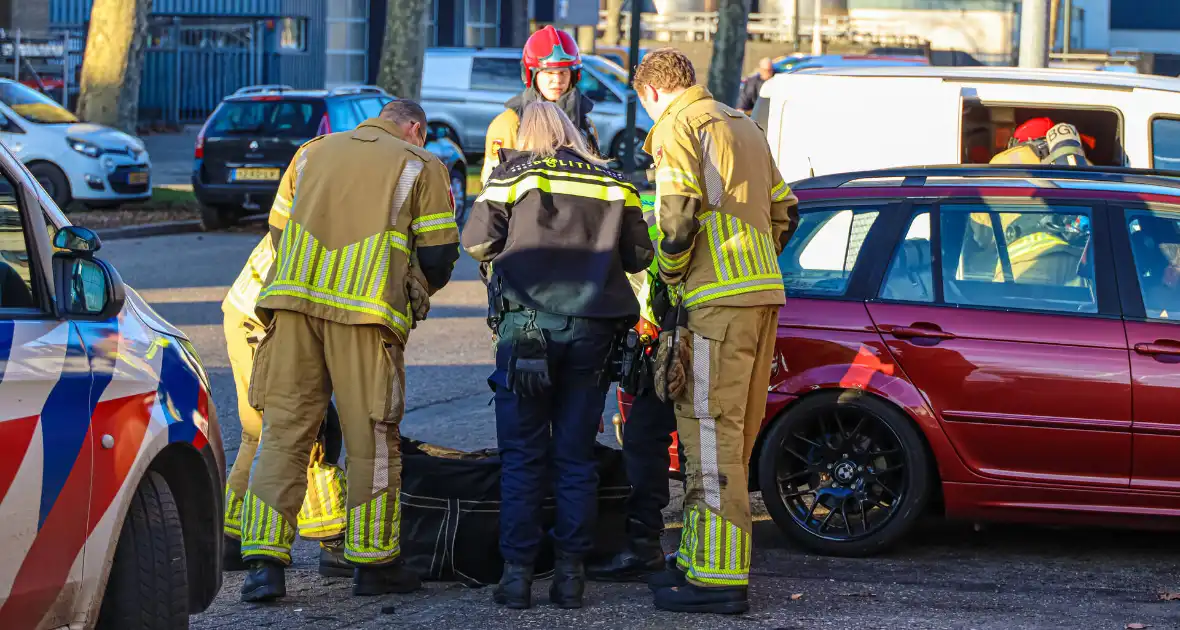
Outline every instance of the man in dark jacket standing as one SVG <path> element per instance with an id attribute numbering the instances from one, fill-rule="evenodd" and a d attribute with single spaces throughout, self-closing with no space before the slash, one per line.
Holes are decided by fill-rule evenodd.
<path id="1" fill-rule="evenodd" d="M 773 64 L 770 58 L 762 58 L 759 62 L 757 71 L 747 78 L 741 89 L 736 108 L 749 116 L 752 112 L 757 101 L 763 84 L 775 74 Z"/>

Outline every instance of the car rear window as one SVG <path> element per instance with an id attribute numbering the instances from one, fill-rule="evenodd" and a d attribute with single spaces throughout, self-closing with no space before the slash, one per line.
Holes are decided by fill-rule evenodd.
<path id="1" fill-rule="evenodd" d="M 251 100 L 249 101 L 228 101 L 222 104 L 215 113 L 209 129 L 209 135 L 251 135 L 281 137 L 311 138 L 317 135 L 323 113 L 323 102 L 308 100 Z"/>

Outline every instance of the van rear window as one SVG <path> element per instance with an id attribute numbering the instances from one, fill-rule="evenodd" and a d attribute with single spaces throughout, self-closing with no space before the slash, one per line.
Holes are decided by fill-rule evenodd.
<path id="1" fill-rule="evenodd" d="M 324 107 L 322 101 L 302 100 L 253 100 L 249 101 L 226 101 L 216 111 L 208 132 L 212 136 L 239 135 L 308 138 L 316 136 L 323 115 Z"/>

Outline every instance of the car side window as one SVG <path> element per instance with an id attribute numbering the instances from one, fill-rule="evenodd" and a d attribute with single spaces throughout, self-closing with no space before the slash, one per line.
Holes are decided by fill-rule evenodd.
<path id="1" fill-rule="evenodd" d="M 480 90 L 513 92 L 519 89 L 521 78 L 521 65 L 518 59 L 511 58 L 475 57 L 472 61 L 471 90 Z"/>
<path id="2" fill-rule="evenodd" d="M 335 99 L 337 100 L 330 100 L 328 106 L 332 131 L 344 131 L 356 128 L 361 122 L 355 109 L 349 100 Z"/>
<path id="3" fill-rule="evenodd" d="M 378 117 L 383 106 L 382 101 L 377 98 L 364 98 L 356 100 L 356 103 L 365 119 L 370 119 Z"/>
<path id="4" fill-rule="evenodd" d="M 1169 212 L 1133 211 L 1127 213 L 1127 223 L 1140 290 L 1147 316 L 1152 319 L 1167 320 L 1180 320 L 1180 213 Z"/>
<path id="5" fill-rule="evenodd" d="M 577 88 L 587 97 L 596 102 L 621 102 L 617 96 L 596 77 L 583 69 Z"/>
<path id="6" fill-rule="evenodd" d="M 33 309 L 38 308 L 37 290 L 32 278 L 31 259 L 27 236 L 22 221 L 16 185 L 5 175 L 0 172 L 0 309 Z"/>
<path id="7" fill-rule="evenodd" d="M 972 205 L 943 205 L 940 210 L 940 253 L 944 301 L 948 304 L 1071 313 L 1094 313 L 1098 311 L 1090 214 L 1090 209 L 1070 206 L 996 206 Z"/>
<path id="8" fill-rule="evenodd" d="M 861 252 L 867 234 L 880 214 L 879 207 L 832 208 L 802 209 L 798 227 L 778 260 L 785 288 L 791 295 L 835 297 L 845 295 L 852 272 Z"/>
<path id="9" fill-rule="evenodd" d="M 1156 118 L 1152 120 L 1151 132 L 1152 154 L 1152 167 L 1157 169 L 1174 170 L 1180 171 L 1180 119 L 1168 118 Z"/>
<path id="10" fill-rule="evenodd" d="M 882 299 L 898 301 L 930 303 L 935 300 L 931 240 L 930 211 L 924 211 L 914 216 L 904 238 L 897 248 L 889 267 L 879 295 Z"/>

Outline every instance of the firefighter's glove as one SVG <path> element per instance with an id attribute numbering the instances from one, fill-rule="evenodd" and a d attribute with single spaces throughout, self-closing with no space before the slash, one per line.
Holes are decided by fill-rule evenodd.
<path id="1" fill-rule="evenodd" d="M 681 396 L 686 389 L 691 359 L 689 341 L 690 332 L 685 327 L 678 327 L 672 330 L 664 330 L 660 335 L 656 358 L 655 389 L 658 398 L 664 402 L 670 402 Z"/>
<path id="2" fill-rule="evenodd" d="M 530 326 L 522 330 L 513 342 L 512 354 L 509 362 L 507 380 L 510 391 L 522 397 L 540 397 L 546 394 L 552 385 L 549 369 L 546 338 L 543 330 Z"/>
<path id="3" fill-rule="evenodd" d="M 407 281 L 407 286 L 413 318 L 413 327 L 416 327 L 416 323 L 426 319 L 430 308 L 430 296 L 428 288 L 428 284 L 420 270 L 415 267 L 411 266 Z"/>

